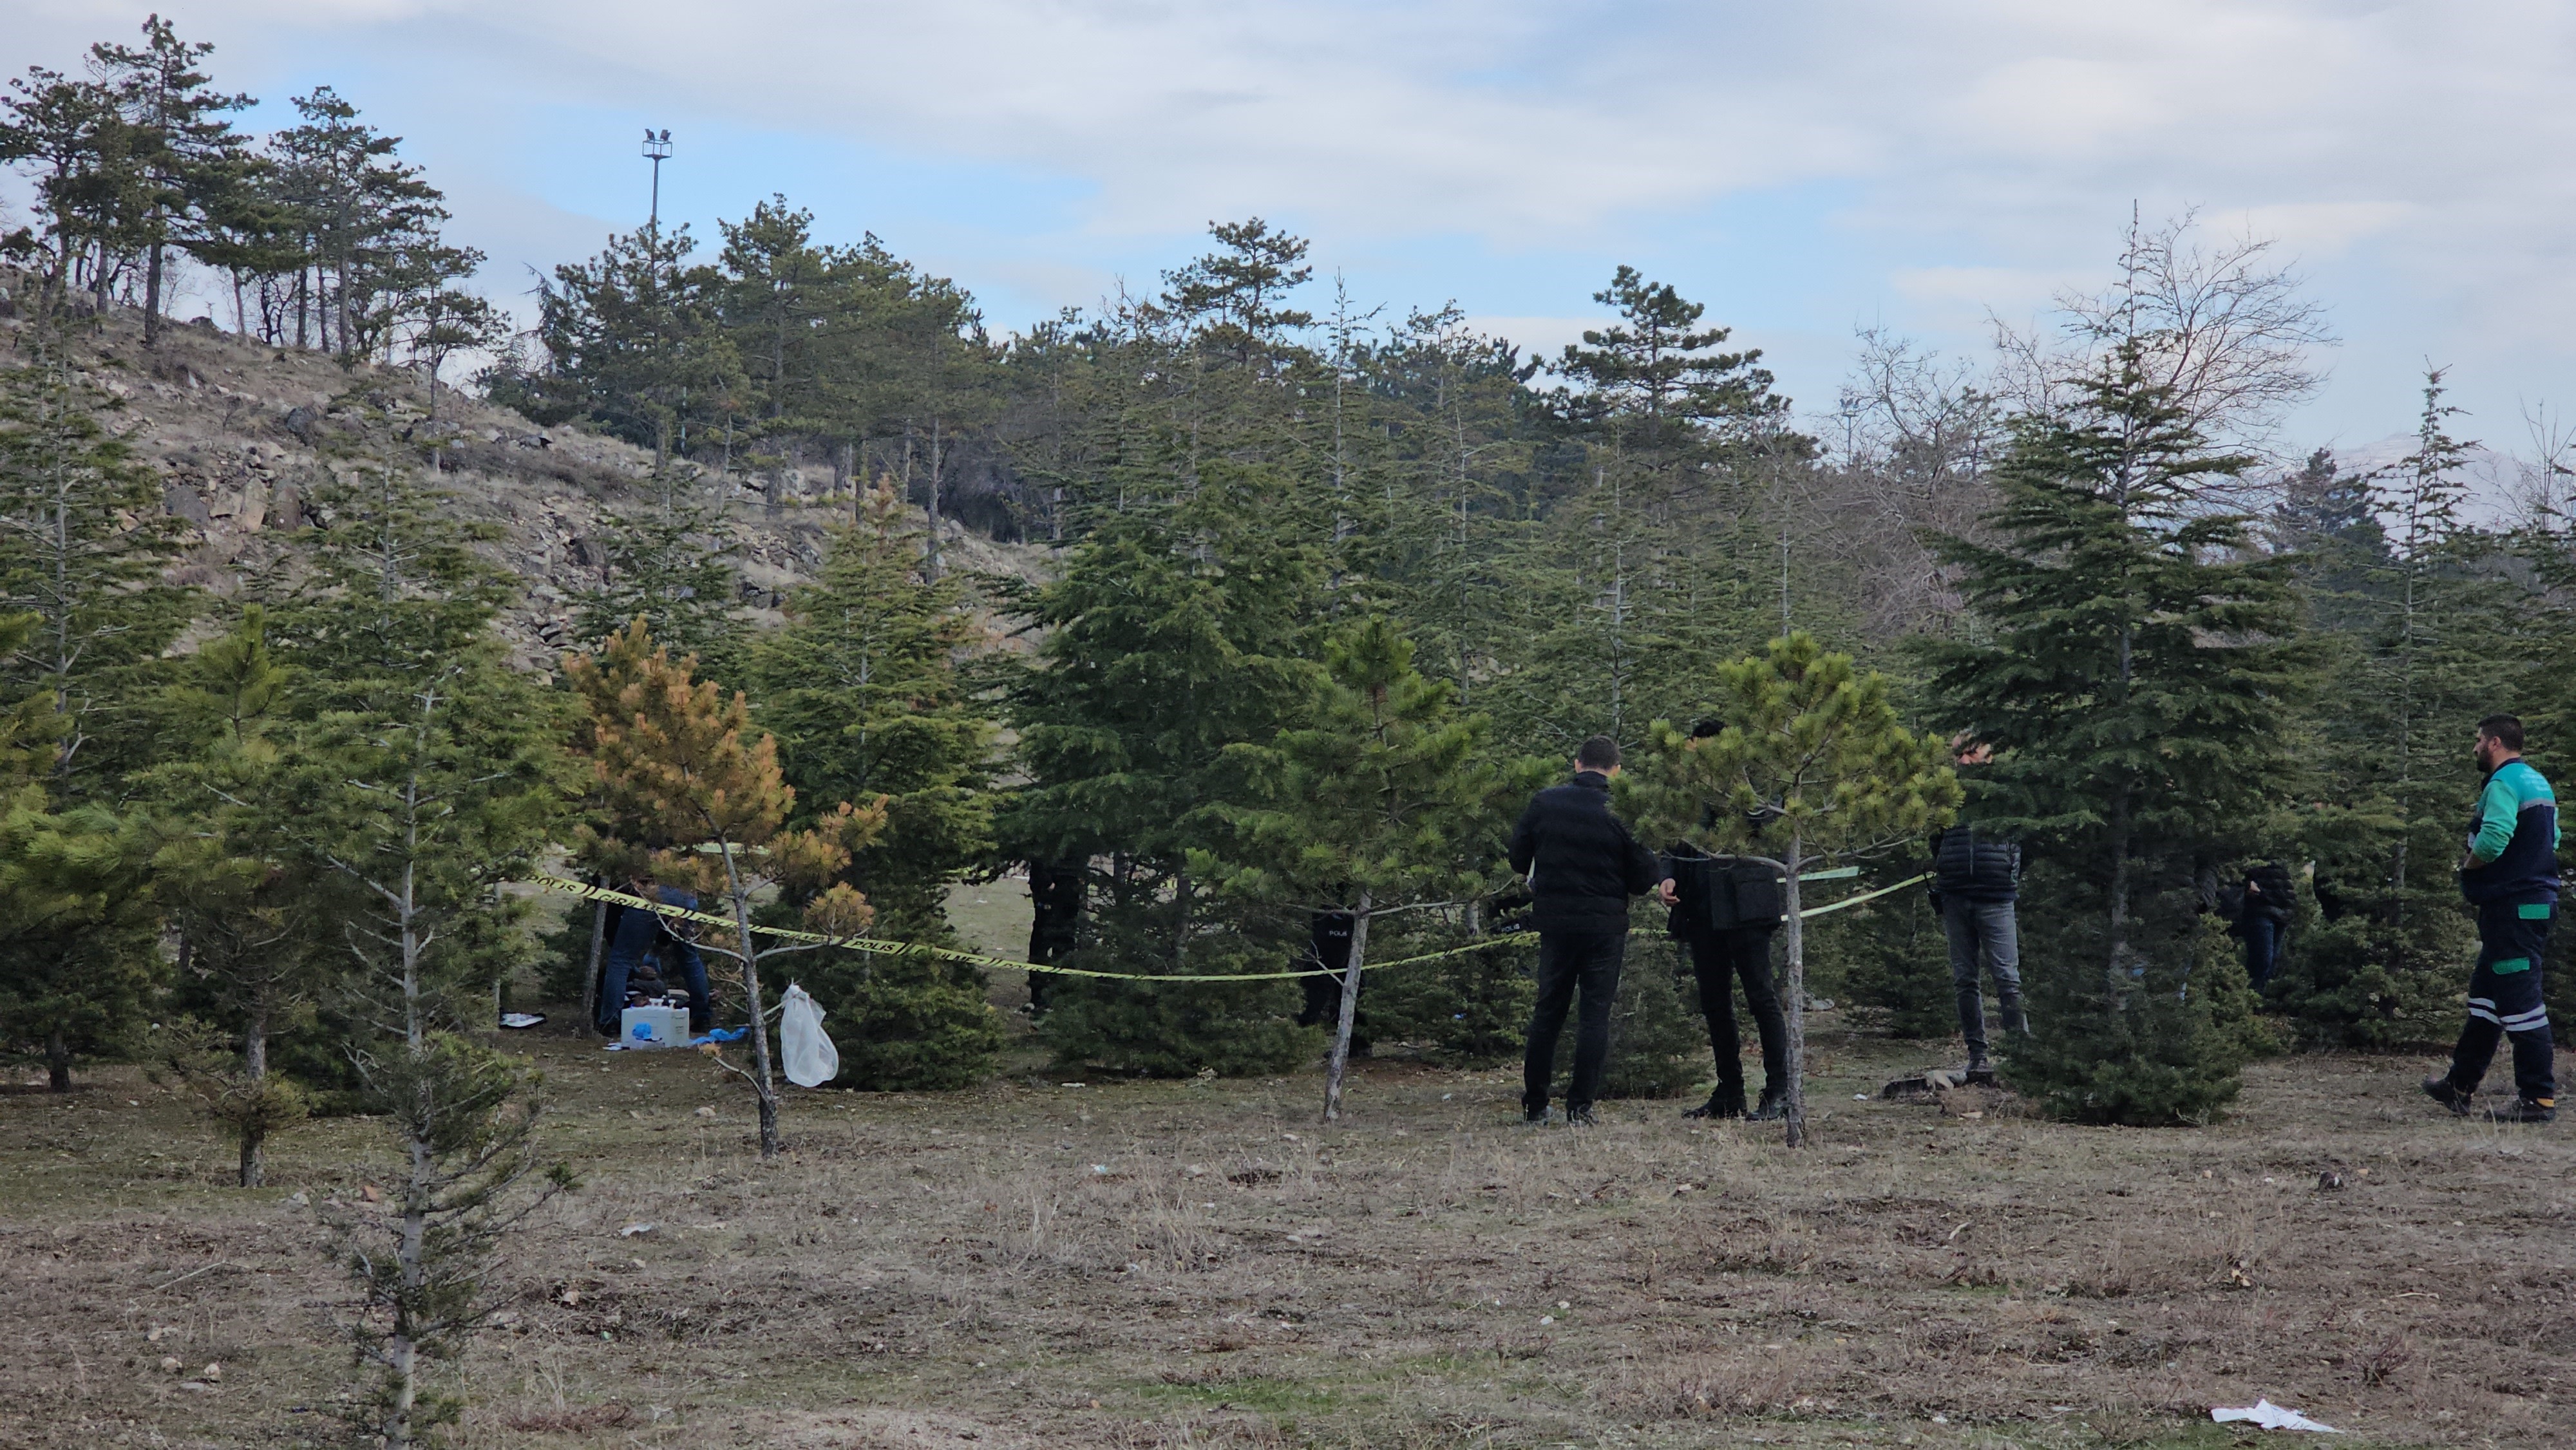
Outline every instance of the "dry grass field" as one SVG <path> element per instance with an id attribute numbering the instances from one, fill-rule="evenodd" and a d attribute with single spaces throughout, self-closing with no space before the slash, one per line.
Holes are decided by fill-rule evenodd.
<path id="1" fill-rule="evenodd" d="M 1511 1075 L 1367 1067 L 1345 1126 L 1319 1127 L 1320 1079 L 1065 1084 L 1033 1069 L 958 1096 L 790 1092 L 785 1160 L 757 1161 L 746 1098 L 695 1055 L 607 1054 L 573 1035 L 525 1034 L 556 1094 L 548 1140 L 586 1180 L 526 1232 L 506 1270 L 503 1321 L 447 1373 L 471 1404 L 455 1437 L 463 1446 L 1140 1447 L 1696 1445 L 2222 1446 L 2275 1437 L 2209 1424 L 2207 1407 L 2271 1397 L 2379 1445 L 2575 1444 L 2576 1146 L 2568 1128 L 2508 1131 L 2450 1121 L 2413 1092 L 2421 1061 L 2311 1056 L 2258 1066 L 2231 1121 L 2200 1131 L 2091 1130 L 2024 1119 L 1992 1097 L 1910 1104 L 1855 1100 L 1927 1050 L 1847 1034 L 1820 1018 L 1820 1147 L 1793 1154 L 1768 1126 L 1688 1124 L 1668 1103 L 1612 1104 L 1594 1130 L 1519 1127 Z M 308 1123 L 274 1151 L 271 1190 L 225 1187 L 230 1154 L 182 1105 L 129 1070 L 103 1069 L 70 1098 L 13 1087 L 0 1110 L 0 1446 L 190 1446 L 343 1444 L 351 1361 L 332 1324 L 349 1297 L 308 1204 L 358 1197 L 387 1154 L 366 1121 Z"/>

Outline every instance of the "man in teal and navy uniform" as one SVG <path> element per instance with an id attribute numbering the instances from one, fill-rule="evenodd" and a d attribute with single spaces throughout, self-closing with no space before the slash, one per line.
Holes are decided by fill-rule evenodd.
<path id="1" fill-rule="evenodd" d="M 2547 1123 L 2555 1117 L 2551 1030 L 2543 1004 L 2542 967 L 2560 885 L 2556 857 L 2559 835 L 2554 794 L 2548 780 L 2521 758 L 2525 738 L 2518 718 L 2497 714 L 2479 722 L 2475 757 L 2486 774 L 2471 823 L 2468 852 L 2459 869 L 2463 895 L 2477 910 L 2481 950 L 2469 984 L 2468 1019 L 2456 1046 L 2449 1073 L 2425 1080 L 2425 1091 L 2457 1114 L 2464 1115 L 2502 1037 L 2512 1042 L 2517 1099 L 2511 1107 L 2492 1109 L 2486 1116 L 2501 1122 Z"/>

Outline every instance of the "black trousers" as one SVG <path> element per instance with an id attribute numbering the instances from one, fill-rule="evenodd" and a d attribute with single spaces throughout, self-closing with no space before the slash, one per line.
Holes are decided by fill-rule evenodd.
<path id="1" fill-rule="evenodd" d="M 1574 1060 L 1565 1100 L 1570 1113 L 1590 1107 L 1600 1086 L 1609 1051 L 1610 1020 L 1623 964 L 1626 941 L 1624 926 L 1580 931 L 1541 931 L 1536 975 L 1537 999 L 1526 1041 L 1523 1106 L 1526 1113 L 1543 1113 L 1549 1103 L 1555 1053 L 1568 1010 L 1581 991 Z"/>
<path id="2" fill-rule="evenodd" d="M 2474 1091 L 2488 1068 L 2501 1039 L 2511 1039 L 2515 1078 L 2518 1095 L 2528 1101 L 2555 1102 L 2552 1032 L 2543 1003 L 2542 974 L 2555 903 L 2483 903 L 2477 908 L 2481 950 L 2470 981 L 2467 1021 L 2455 1048 L 2449 1079 L 2462 1091 Z"/>
<path id="3" fill-rule="evenodd" d="M 1771 932 L 1763 930 L 1704 931 L 1687 937 L 1702 1011 L 1707 1023 L 1717 1071 L 1717 1099 L 1739 1108 L 1744 1104 L 1744 1082 L 1739 1031 L 1734 1009 L 1734 985 L 1739 979 L 1759 1036 L 1765 1076 L 1764 1097 L 1785 1093 L 1788 1080 L 1786 1028 L 1770 957 Z"/>

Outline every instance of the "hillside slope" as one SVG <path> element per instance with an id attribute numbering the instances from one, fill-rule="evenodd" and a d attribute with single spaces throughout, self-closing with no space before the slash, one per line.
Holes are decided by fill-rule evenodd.
<path id="1" fill-rule="evenodd" d="M 651 453 L 578 428 L 540 428 L 519 415 L 442 384 L 433 426 L 427 384 L 411 370 L 365 363 L 348 369 L 324 355 L 265 346 L 200 324 L 166 329 L 158 349 L 143 348 L 140 314 L 121 309 L 73 343 L 73 355 L 90 383 L 121 401 L 104 418 L 162 478 L 165 509 L 191 525 L 190 549 L 174 570 L 176 578 L 223 595 L 234 591 L 263 538 L 299 524 L 316 486 L 367 468 L 351 446 L 373 438 L 428 475 L 430 442 L 444 440 L 437 479 L 464 518 L 500 526 L 484 552 L 525 587 L 500 621 L 517 657 L 531 666 L 549 665 L 570 638 L 577 594 L 599 582 L 603 516 L 643 508 L 653 499 Z M 732 484 L 723 507 L 737 537 L 740 602 L 748 617 L 773 624 L 785 593 L 819 569 L 830 526 L 852 517 L 847 489 L 832 499 L 830 475 L 808 470 L 778 507 Z M 947 567 L 1037 581 L 1046 569 L 1047 549 L 995 542 L 951 520 L 942 527 Z M 27 321 L 0 299 L 0 364 L 17 365 Z M 706 476 L 688 486 L 719 488 Z"/>

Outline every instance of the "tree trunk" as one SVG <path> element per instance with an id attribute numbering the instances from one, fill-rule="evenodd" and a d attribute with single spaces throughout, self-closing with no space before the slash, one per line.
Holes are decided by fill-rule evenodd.
<path id="1" fill-rule="evenodd" d="M 267 1064 L 269 1004 L 267 991 L 254 992 L 251 1009 L 244 1026 L 243 1074 L 255 1094 L 264 1090 Z M 242 1119 L 238 1183 L 245 1188 L 264 1187 L 264 1142 L 266 1125 L 263 1113 L 255 1112 Z"/>
<path id="2" fill-rule="evenodd" d="M 780 1151 L 777 1094 L 749 907 L 749 891 L 739 879 L 730 841 L 721 843 L 727 874 L 728 891 L 736 920 L 754 1056 L 753 1079 L 757 1103 L 760 1149 L 763 1159 L 775 1158 Z"/>
<path id="3" fill-rule="evenodd" d="M 594 916 L 590 934 L 587 969 L 581 992 L 583 1019 L 586 1028 L 597 1022 L 601 963 L 604 945 L 607 902 L 594 902 Z M 603 886 L 607 883 L 603 880 L 596 883 Z"/>
<path id="4" fill-rule="evenodd" d="M 1339 1121 L 1343 1086 L 1351 1046 L 1373 900 L 1371 893 L 1362 890 L 1356 901 L 1349 958 L 1344 972 L 1337 1025 L 1328 1067 L 1324 1122 Z"/>
<path id="5" fill-rule="evenodd" d="M 48 1030 L 45 1044 L 49 1078 L 49 1091 L 56 1093 L 68 1093 L 72 1089 L 71 1070 L 71 1053 L 66 1035 L 59 1026 Z"/>
<path id="6" fill-rule="evenodd" d="M 1804 1077 L 1806 1056 L 1804 1030 L 1806 995 L 1804 988 L 1803 929 L 1799 871 L 1803 855 L 1801 838 L 1793 833 L 1784 864 L 1785 888 L 1786 981 L 1783 987 L 1786 1047 L 1785 1121 L 1787 1146 L 1806 1147 Z"/>
<path id="7" fill-rule="evenodd" d="M 941 573 L 941 521 L 940 498 L 943 440 L 940 420 L 934 416 L 932 420 L 930 461 L 926 499 L 926 513 L 928 536 L 924 567 L 925 582 L 937 582 Z"/>
<path id="8" fill-rule="evenodd" d="M 161 337 L 164 245 L 156 240 L 148 249 L 144 330 L 144 347 L 156 348 Z"/>

